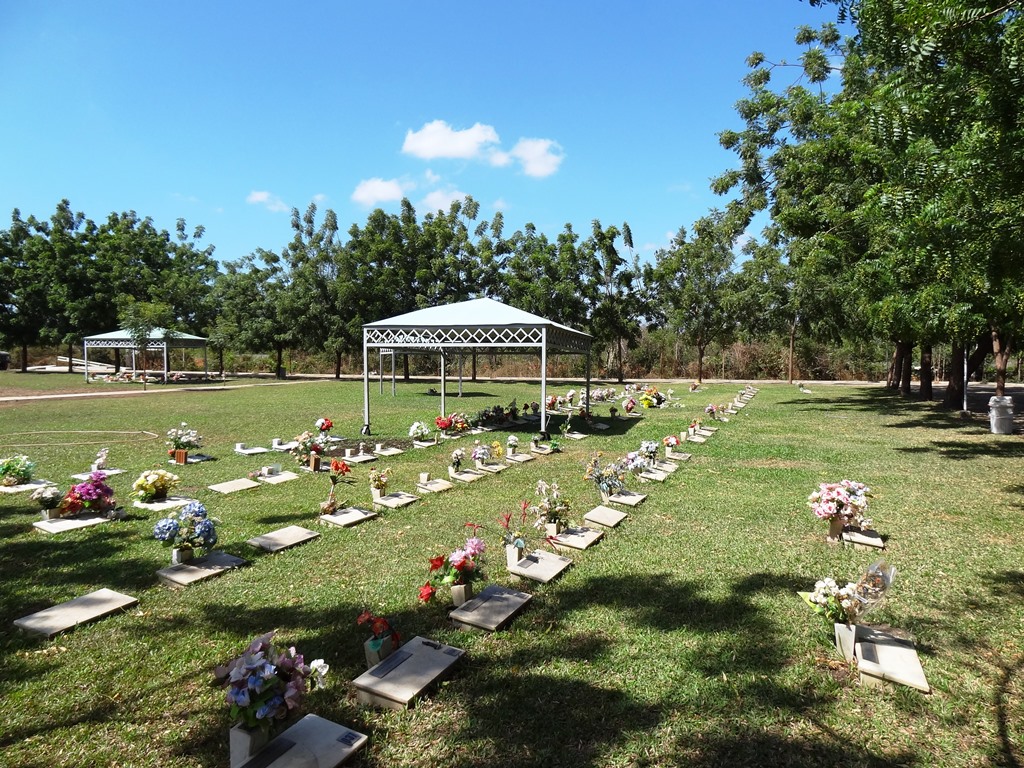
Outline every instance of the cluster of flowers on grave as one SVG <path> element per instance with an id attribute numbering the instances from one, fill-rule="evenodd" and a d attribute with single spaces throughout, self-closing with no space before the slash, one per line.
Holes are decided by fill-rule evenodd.
<path id="1" fill-rule="evenodd" d="M 498 517 L 498 522 L 503 531 L 502 542 L 507 546 L 522 548 L 526 547 L 526 535 L 524 530 L 530 511 L 529 501 L 522 501 L 520 507 L 517 524 L 513 526 L 514 513 L 510 512 L 503 513 Z"/>
<path id="2" fill-rule="evenodd" d="M 545 403 L 546 409 L 551 411 L 559 409 L 565 402 L 564 397 L 559 395 L 551 395 L 546 398 Z"/>
<path id="3" fill-rule="evenodd" d="M 832 577 L 824 578 L 816 582 L 814 590 L 807 596 L 807 602 L 829 622 L 855 624 L 881 603 L 896 574 L 895 568 L 882 561 L 878 561 L 870 566 L 856 583 L 849 582 L 841 587 Z"/>
<path id="4" fill-rule="evenodd" d="M 692 435 L 695 434 L 696 430 L 700 428 L 701 424 L 701 420 L 695 417 L 691 421 L 688 427 L 688 434 Z"/>
<path id="5" fill-rule="evenodd" d="M 662 439 L 662 444 L 668 448 L 674 448 L 680 446 L 682 443 L 680 437 L 674 434 L 670 434 Z"/>
<path id="6" fill-rule="evenodd" d="M 439 416 L 435 418 L 435 424 L 438 429 L 444 432 L 460 433 L 466 431 L 470 428 L 469 422 L 464 413 L 458 412 L 454 412 L 447 416 Z"/>
<path id="7" fill-rule="evenodd" d="M 168 453 L 172 455 L 175 450 L 193 450 L 201 447 L 203 437 L 194 429 L 189 428 L 187 422 L 182 422 L 179 427 L 172 428 L 166 432 L 167 439 L 166 444 L 170 446 Z"/>
<path id="8" fill-rule="evenodd" d="M 649 468 L 649 461 L 646 456 L 637 451 L 630 451 L 618 461 L 618 466 L 625 472 L 637 475 L 642 473 Z"/>
<path id="9" fill-rule="evenodd" d="M 648 464 L 652 464 L 657 457 L 658 445 L 657 441 L 645 440 L 642 441 L 638 452 L 642 457 L 646 459 Z"/>
<path id="10" fill-rule="evenodd" d="M 14 455 L 0 460 L 0 485 L 10 487 L 25 484 L 31 481 L 36 464 L 25 455 Z"/>
<path id="11" fill-rule="evenodd" d="M 330 464 L 329 480 L 330 480 L 330 490 L 326 501 L 320 504 L 321 514 L 331 514 L 337 510 L 339 506 L 336 496 L 336 488 L 339 482 L 343 480 L 347 480 L 347 476 L 352 472 L 351 467 L 344 461 L 336 458 L 332 458 Z"/>
<path id="12" fill-rule="evenodd" d="M 639 393 L 637 398 L 641 406 L 645 408 L 653 408 L 664 407 L 667 400 L 666 396 L 662 393 L 654 386 L 645 386 Z"/>
<path id="13" fill-rule="evenodd" d="M 476 441 L 472 450 L 471 457 L 474 461 L 485 462 L 489 460 L 492 456 L 491 447 L 479 441 Z"/>
<path id="14" fill-rule="evenodd" d="M 592 457 L 585 470 L 584 478 L 594 483 L 602 495 L 613 495 L 625 488 L 625 470 L 620 462 L 608 462 L 602 461 L 603 454 L 599 452 Z"/>
<path id="15" fill-rule="evenodd" d="M 503 424 L 517 417 L 519 410 L 515 400 L 507 406 L 498 404 L 485 408 L 480 411 L 473 417 L 472 421 L 475 425 L 479 426 Z"/>
<path id="16" fill-rule="evenodd" d="M 541 404 L 537 401 L 533 401 L 528 405 L 533 415 L 539 415 Z"/>
<path id="17" fill-rule="evenodd" d="M 718 409 L 716 405 L 712 404 L 708 404 L 704 409 L 704 413 L 713 419 L 717 419 Z"/>
<path id="18" fill-rule="evenodd" d="M 368 480 L 371 488 L 381 492 L 385 492 L 392 476 L 392 468 L 379 469 L 375 467 L 369 470 Z"/>
<path id="19" fill-rule="evenodd" d="M 428 440 L 432 431 L 426 423 L 419 421 L 415 421 L 410 427 L 408 434 L 410 438 L 416 441 L 424 442 Z"/>
<path id="20" fill-rule="evenodd" d="M 260 728 L 269 733 L 276 725 L 299 707 L 308 691 L 325 685 L 329 666 L 320 658 L 307 665 L 302 654 L 298 653 L 295 647 L 278 647 L 272 643 L 274 631 L 253 640 L 243 654 L 226 665 L 217 667 L 214 674 L 216 681 L 226 689 L 225 701 L 229 704 L 232 718 L 250 728 Z"/>
<path id="21" fill-rule="evenodd" d="M 570 502 L 563 496 L 559 485 L 555 482 L 549 483 L 543 480 L 538 480 L 535 490 L 535 496 L 540 499 L 527 507 L 527 511 L 535 517 L 533 527 L 539 529 L 548 524 L 557 525 L 561 524 L 568 525 L 571 508 Z"/>
<path id="22" fill-rule="evenodd" d="M 46 485 L 38 488 L 29 496 L 30 500 L 37 502 L 43 510 L 54 510 L 59 506 L 64 494 L 56 485 Z"/>
<path id="23" fill-rule="evenodd" d="M 153 530 L 153 537 L 168 548 L 203 550 L 210 550 L 217 542 L 218 538 L 215 526 L 215 519 L 209 517 L 206 507 L 200 501 L 192 501 L 180 509 L 169 512 L 167 516 L 156 523 Z"/>
<path id="24" fill-rule="evenodd" d="M 439 587 L 447 587 L 472 583 L 486 578 L 483 569 L 483 555 L 486 550 L 486 544 L 478 535 L 481 525 L 467 522 L 466 527 L 471 528 L 471 534 L 462 545 L 447 556 L 441 555 L 431 558 L 429 562 L 428 578 L 425 584 L 419 588 L 419 599 L 424 602 L 429 602 L 435 595 Z"/>
<path id="25" fill-rule="evenodd" d="M 621 404 L 624 411 L 628 414 L 630 414 L 634 412 L 638 405 L 637 400 L 631 396 L 624 399 Z"/>
<path id="26" fill-rule="evenodd" d="M 374 651 L 380 651 L 382 645 L 386 639 L 391 638 L 393 648 L 399 647 L 401 642 L 400 634 L 396 631 L 385 617 L 377 616 L 367 609 L 360 613 L 356 620 L 357 626 L 367 625 L 372 635 L 371 646 Z"/>
<path id="27" fill-rule="evenodd" d="M 63 517 L 76 515 L 86 510 L 112 517 L 116 506 L 114 499 L 114 490 L 105 482 L 107 473 L 100 471 L 90 472 L 86 480 L 72 486 L 64 495 L 54 510 L 58 516 Z"/>
<path id="28" fill-rule="evenodd" d="M 827 520 L 842 518 L 845 523 L 855 523 L 862 529 L 870 529 L 873 523 L 866 515 L 871 495 L 870 490 L 864 483 L 845 479 L 837 483 L 821 483 L 818 488 L 808 496 L 808 506 L 818 519 Z"/>
<path id="29" fill-rule="evenodd" d="M 321 435 L 326 437 L 328 432 L 334 427 L 333 423 L 331 419 L 326 417 L 322 417 L 317 419 L 314 424 L 315 428 Z"/>
<path id="30" fill-rule="evenodd" d="M 180 477 L 163 469 L 155 469 L 142 472 L 134 482 L 132 487 L 133 495 L 141 502 L 151 502 L 157 499 L 166 497 L 172 489 L 180 483 Z"/>
<path id="31" fill-rule="evenodd" d="M 519 438 L 515 435 L 509 435 L 506 441 L 509 456 L 510 455 L 514 455 L 517 451 L 519 444 Z"/>
<path id="32" fill-rule="evenodd" d="M 458 472 L 465 457 L 465 450 L 461 448 L 453 450 L 450 457 L 450 465 L 454 471 Z"/>
<path id="33" fill-rule="evenodd" d="M 290 449 L 290 453 L 294 456 L 298 464 L 308 464 L 311 456 L 316 455 L 320 455 L 324 453 L 327 441 L 326 433 L 318 432 L 314 432 L 307 430 L 293 438 L 293 442 L 297 445 Z"/>
<path id="34" fill-rule="evenodd" d="M 591 390 L 590 397 L 592 402 L 604 402 L 616 400 L 617 396 L 617 391 L 613 388 L 596 388 Z"/>

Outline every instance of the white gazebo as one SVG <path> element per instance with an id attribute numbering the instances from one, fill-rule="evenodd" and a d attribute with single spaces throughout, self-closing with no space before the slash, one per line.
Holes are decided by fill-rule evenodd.
<path id="1" fill-rule="evenodd" d="M 168 348 L 203 348 L 204 372 L 207 372 L 207 339 L 178 331 L 171 331 L 161 328 L 154 328 L 149 334 L 145 349 L 162 349 L 165 377 L 169 372 Z M 129 331 L 121 329 L 116 331 L 90 336 L 83 338 L 83 355 L 86 381 L 89 375 L 89 349 L 131 349 L 133 357 L 132 369 L 136 369 L 135 354 L 138 348 L 133 340 Z"/>
<path id="2" fill-rule="evenodd" d="M 451 355 L 483 350 L 503 349 L 508 352 L 526 354 L 539 354 L 541 362 L 541 404 L 546 403 L 547 359 L 549 353 L 586 355 L 586 392 L 589 405 L 591 335 L 518 309 L 489 298 L 481 298 L 453 304 L 423 309 L 363 325 L 364 434 L 370 434 L 369 387 L 369 351 L 396 353 L 436 354 L 440 356 L 440 414 L 446 415 L 446 363 Z M 547 410 L 542 406 L 540 432 L 547 432 Z"/>

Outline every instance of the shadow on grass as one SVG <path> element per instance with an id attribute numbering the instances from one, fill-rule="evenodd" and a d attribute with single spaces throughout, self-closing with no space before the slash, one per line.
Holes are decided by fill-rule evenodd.
<path id="1" fill-rule="evenodd" d="M 954 460 L 967 460 L 981 458 L 1013 459 L 1024 457 L 1024 441 L 989 440 L 971 442 L 931 441 L 931 448 L 919 446 L 915 447 L 895 447 L 894 451 L 910 453 L 934 452 L 941 456 Z"/>

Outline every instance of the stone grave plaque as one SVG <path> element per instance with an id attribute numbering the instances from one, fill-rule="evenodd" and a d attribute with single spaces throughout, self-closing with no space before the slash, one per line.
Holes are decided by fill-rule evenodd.
<path id="1" fill-rule="evenodd" d="M 96 471 L 102 471 L 106 477 L 109 477 L 124 473 L 126 471 L 122 469 L 104 469 Z M 88 480 L 93 472 L 91 471 L 71 475 L 72 478 L 77 480 L 84 481 Z"/>
<path id="2" fill-rule="evenodd" d="M 299 475 L 291 471 L 283 471 L 276 474 L 265 476 L 262 475 L 258 477 L 258 481 L 268 484 L 275 485 L 297 479 Z"/>
<path id="3" fill-rule="evenodd" d="M 438 444 L 434 441 L 427 441 L 413 440 L 413 447 L 418 449 L 434 447 Z"/>
<path id="4" fill-rule="evenodd" d="M 642 472 L 638 476 L 641 481 L 647 481 L 664 482 L 667 478 L 669 474 L 650 468 Z"/>
<path id="5" fill-rule="evenodd" d="M 187 465 L 195 464 L 213 460 L 213 457 L 205 454 L 188 454 L 186 461 Z M 181 465 L 172 458 L 168 460 L 167 464 L 177 465 Z"/>
<path id="6" fill-rule="evenodd" d="M 238 443 L 233 451 L 237 454 L 247 456 L 257 455 L 270 452 L 268 448 L 260 447 L 247 447 L 242 443 Z"/>
<path id="7" fill-rule="evenodd" d="M 374 461 L 379 457 L 373 453 L 361 453 L 350 457 L 346 457 L 343 459 L 346 463 L 353 464 L 359 464 Z M 330 462 L 328 460 L 327 467 L 329 471 Z"/>
<path id="8" fill-rule="evenodd" d="M 320 537 L 320 533 L 296 525 L 292 525 L 278 530 L 249 539 L 247 543 L 252 546 L 273 553 L 287 549 Z"/>
<path id="9" fill-rule="evenodd" d="M 133 502 L 133 506 L 137 508 L 155 511 L 166 511 L 184 506 L 196 500 L 191 498 L 174 496 L 169 496 L 165 499 L 156 500 L 149 502 L 145 502 L 137 500 Z"/>
<path id="10" fill-rule="evenodd" d="M 424 493 L 440 493 L 454 488 L 453 484 L 445 480 L 439 478 L 435 478 L 423 483 L 417 483 L 416 488 Z"/>
<path id="11" fill-rule="evenodd" d="M 493 632 L 502 628 L 523 609 L 532 598 L 531 595 L 493 584 L 485 588 L 479 595 L 463 604 L 448 615 L 457 628 L 478 628 Z"/>
<path id="12" fill-rule="evenodd" d="M 604 537 L 604 531 L 586 527 L 577 527 L 567 529 L 552 539 L 552 543 L 558 550 L 567 549 L 585 550 Z"/>
<path id="13" fill-rule="evenodd" d="M 248 564 L 245 560 L 221 551 L 214 551 L 201 558 L 196 558 L 189 562 L 171 566 L 158 570 L 156 573 L 160 581 L 167 586 L 174 588 L 186 587 L 194 583 L 218 576 L 229 570 Z"/>
<path id="14" fill-rule="evenodd" d="M 539 444 L 537 445 L 531 445 L 531 453 L 542 455 L 548 455 L 553 453 L 553 449 L 548 445 Z"/>
<path id="15" fill-rule="evenodd" d="M 714 433 L 719 431 L 719 427 L 715 426 L 702 426 L 701 429 L 710 433 Z"/>
<path id="16" fill-rule="evenodd" d="M 27 483 L 11 486 L 6 486 L 0 485 L 0 493 L 5 494 L 12 494 L 33 491 L 41 487 L 55 485 L 57 484 L 47 480 L 40 479 L 31 481 Z"/>
<path id="17" fill-rule="evenodd" d="M 611 496 L 606 500 L 613 503 L 622 504 L 628 506 L 636 506 L 647 498 L 647 494 L 641 494 L 628 490 L 624 489 Z"/>
<path id="18" fill-rule="evenodd" d="M 689 461 L 693 454 L 683 452 L 679 452 L 670 449 L 666 451 L 666 458 L 675 461 Z"/>
<path id="19" fill-rule="evenodd" d="M 391 509 L 397 509 L 413 503 L 420 499 L 416 495 L 400 491 L 393 492 L 373 500 L 373 506 L 382 506 Z"/>
<path id="20" fill-rule="evenodd" d="M 726 408 L 724 412 L 728 414 L 735 415 L 739 412 L 738 411 L 732 408 Z"/>
<path id="21" fill-rule="evenodd" d="M 306 768 L 311 765 L 320 768 L 336 768 L 364 748 L 368 740 L 367 736 L 313 714 L 308 714 L 269 742 L 263 749 L 238 768 Z"/>
<path id="22" fill-rule="evenodd" d="M 506 455 L 507 461 L 518 463 L 525 463 L 534 460 L 535 457 L 530 454 L 524 453 L 511 453 Z"/>
<path id="23" fill-rule="evenodd" d="M 445 434 L 443 433 L 439 435 L 439 439 L 444 441 L 461 439 L 464 436 L 460 433 L 452 434 Z"/>
<path id="24" fill-rule="evenodd" d="M 705 428 L 700 428 L 696 430 L 695 434 L 699 436 L 706 437 L 710 437 L 714 435 L 714 432 Z"/>
<path id="25" fill-rule="evenodd" d="M 386 457 L 399 455 L 405 452 L 403 450 L 395 447 L 382 447 L 378 448 L 373 451 L 377 456 Z"/>
<path id="26" fill-rule="evenodd" d="M 611 427 L 607 424 L 602 422 L 598 422 L 593 425 L 595 429 L 600 430 L 607 430 Z"/>
<path id="27" fill-rule="evenodd" d="M 741 409 L 745 407 L 746 403 L 740 402 L 735 402 L 735 401 L 730 405 L 734 409 Z"/>
<path id="28" fill-rule="evenodd" d="M 298 442 L 294 440 L 284 443 L 281 442 L 279 438 L 274 438 L 271 445 L 271 449 L 276 451 L 287 452 L 298 447 Z"/>
<path id="29" fill-rule="evenodd" d="M 244 490 L 260 487 L 260 483 L 246 478 L 242 478 L 234 480 L 228 481 L 208 486 L 208 489 L 223 494 L 228 494 Z"/>
<path id="30" fill-rule="evenodd" d="M 474 482 L 486 476 L 484 473 L 471 469 L 462 469 L 458 471 L 449 471 L 449 477 L 458 481 L 468 483 Z"/>
<path id="31" fill-rule="evenodd" d="M 629 516 L 626 513 L 601 505 L 586 513 L 583 518 L 585 522 L 611 528 L 615 527 Z"/>
<path id="32" fill-rule="evenodd" d="M 321 515 L 319 519 L 323 522 L 342 527 L 351 527 L 367 520 L 377 517 L 377 513 L 375 512 L 356 507 L 346 507 L 335 512 L 329 515 Z"/>
<path id="33" fill-rule="evenodd" d="M 848 546 L 852 546 L 856 550 L 884 549 L 885 545 L 884 541 L 878 532 L 873 530 L 844 530 L 841 537 L 842 541 Z"/>
<path id="34" fill-rule="evenodd" d="M 857 625 L 855 651 L 861 685 L 877 685 L 884 681 L 900 683 L 927 693 L 931 691 L 926 679 L 917 653 L 912 641 L 899 638 L 893 634 L 879 629 Z"/>
<path id="35" fill-rule="evenodd" d="M 478 471 L 493 474 L 497 474 L 506 469 L 508 465 L 502 464 L 481 462 L 475 466 Z"/>
<path id="36" fill-rule="evenodd" d="M 653 463 L 653 468 L 660 472 L 670 474 L 676 472 L 679 468 L 678 464 L 670 461 L 660 460 L 655 460 Z"/>
<path id="37" fill-rule="evenodd" d="M 572 560 L 566 557 L 554 554 L 541 550 L 536 550 L 518 562 L 515 566 L 508 569 L 511 574 L 543 583 L 547 583 L 551 581 L 572 565 Z"/>
<path id="38" fill-rule="evenodd" d="M 432 685 L 449 675 L 466 651 L 418 636 L 407 642 L 381 662 L 354 680 L 358 700 L 363 703 L 398 710 L 406 709 Z"/>
<path id="39" fill-rule="evenodd" d="M 565 438 L 576 440 L 582 440 L 588 437 L 586 434 L 574 431 L 567 431 L 564 435 Z"/>
<path id="40" fill-rule="evenodd" d="M 707 437 L 697 434 L 693 435 L 687 435 L 687 441 L 697 443 L 704 443 L 707 441 Z"/>
<path id="41" fill-rule="evenodd" d="M 57 534 L 110 522 L 110 519 L 102 515 L 85 513 L 73 517 L 61 518 L 49 520 L 41 520 L 32 524 L 34 528 L 48 534 Z"/>
<path id="42" fill-rule="evenodd" d="M 16 620 L 14 624 L 24 630 L 50 638 L 75 626 L 97 620 L 111 614 L 138 605 L 138 599 L 104 588 Z"/>

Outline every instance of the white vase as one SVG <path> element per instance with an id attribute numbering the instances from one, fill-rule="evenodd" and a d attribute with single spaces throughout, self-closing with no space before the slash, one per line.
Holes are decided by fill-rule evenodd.
<path id="1" fill-rule="evenodd" d="M 229 738 L 230 768 L 237 768 L 245 763 L 265 747 L 271 738 L 268 733 L 259 728 L 250 728 L 244 724 L 238 723 L 229 730 Z"/>
<path id="2" fill-rule="evenodd" d="M 394 649 L 393 636 L 389 634 L 381 638 L 370 638 L 364 642 L 364 654 L 368 670 L 385 659 Z"/>
<path id="3" fill-rule="evenodd" d="M 463 584 L 451 585 L 452 602 L 456 608 L 473 599 L 473 587 L 471 583 Z"/>
<path id="4" fill-rule="evenodd" d="M 172 549 L 171 560 L 174 565 L 186 563 L 194 559 L 194 549 L 184 547 L 180 548 L 176 547 Z"/>
<path id="5" fill-rule="evenodd" d="M 514 567 L 525 557 L 525 547 L 510 544 L 505 546 L 507 565 L 510 568 Z"/>
<path id="6" fill-rule="evenodd" d="M 379 501 L 382 497 L 383 492 L 381 489 L 371 486 L 371 496 L 374 501 Z"/>

